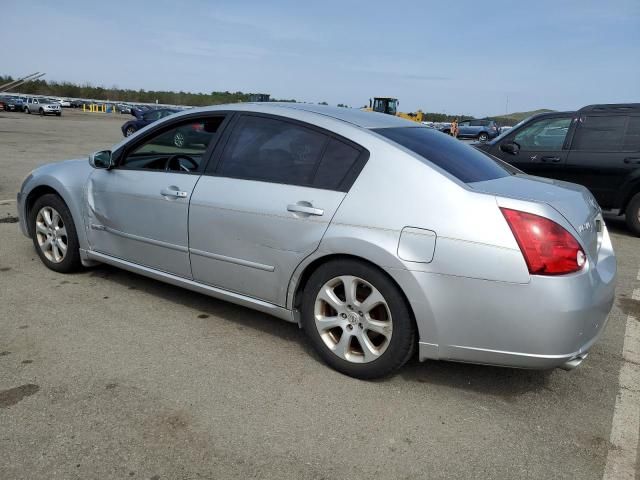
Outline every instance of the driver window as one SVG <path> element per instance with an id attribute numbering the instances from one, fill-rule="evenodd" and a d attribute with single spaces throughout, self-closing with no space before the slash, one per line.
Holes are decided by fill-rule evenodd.
<path id="1" fill-rule="evenodd" d="M 571 122 L 571 118 L 552 118 L 540 120 L 524 128 L 517 133 L 513 139 L 520 147 L 520 149 L 527 151 L 556 151 L 561 150 Z"/>
<path id="2" fill-rule="evenodd" d="M 126 154 L 117 167 L 125 169 L 183 172 L 187 173 L 199 170 L 200 164 L 207 149 L 223 121 L 225 117 L 219 116 L 202 119 L 192 119 L 188 121 L 184 121 L 170 129 L 165 129 L 144 141 Z"/>

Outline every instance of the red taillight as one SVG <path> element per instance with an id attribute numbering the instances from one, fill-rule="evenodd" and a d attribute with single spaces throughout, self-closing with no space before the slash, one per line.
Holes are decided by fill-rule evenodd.
<path id="1" fill-rule="evenodd" d="M 544 217 L 512 209 L 500 208 L 510 227 L 521 250 L 531 274 L 544 275 L 558 275 L 571 273 L 580 270 L 586 262 L 586 256 L 576 239 L 560 225 Z"/>

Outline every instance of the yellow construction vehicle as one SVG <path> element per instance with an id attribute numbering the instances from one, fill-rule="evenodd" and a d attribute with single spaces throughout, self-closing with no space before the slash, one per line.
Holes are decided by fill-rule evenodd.
<path id="1" fill-rule="evenodd" d="M 366 111 L 372 111 L 397 116 L 420 123 L 426 120 L 425 114 L 420 110 L 414 113 L 404 113 L 398 111 L 399 102 L 397 98 L 389 97 L 375 97 L 369 100 L 369 107 L 363 109 Z"/>

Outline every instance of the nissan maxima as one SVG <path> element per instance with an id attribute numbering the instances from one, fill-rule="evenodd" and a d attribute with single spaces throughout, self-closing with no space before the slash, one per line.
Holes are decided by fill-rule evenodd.
<path id="1" fill-rule="evenodd" d="M 34 170 L 25 180 L 18 195 L 19 224 L 47 268 L 66 274 L 102 262 L 298 323 L 321 358 L 334 369 L 357 378 L 384 377 L 399 368 L 417 351 L 419 360 L 438 359 L 525 368 L 574 368 L 581 362 L 604 329 L 614 296 L 617 262 L 600 209 L 591 194 L 582 186 L 529 176 L 492 157 L 439 132 L 390 115 L 313 105 L 268 103 L 207 107 L 181 112 L 147 126 L 108 150 L 92 154 L 89 158 L 46 165 Z M 202 141 L 197 144 L 165 141 L 186 128 L 197 129 Z"/>

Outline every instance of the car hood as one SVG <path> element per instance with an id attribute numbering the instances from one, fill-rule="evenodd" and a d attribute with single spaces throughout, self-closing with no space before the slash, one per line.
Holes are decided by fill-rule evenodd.
<path id="1" fill-rule="evenodd" d="M 548 204 L 561 214 L 571 225 L 575 229 L 572 233 L 578 237 L 586 250 L 594 261 L 597 257 L 598 249 L 598 227 L 596 220 L 601 220 L 601 210 L 591 193 L 583 186 L 563 181 L 532 176 L 524 174 L 517 174 L 511 176 L 469 184 L 473 189 L 480 192 L 527 201 L 531 201 Z"/>

